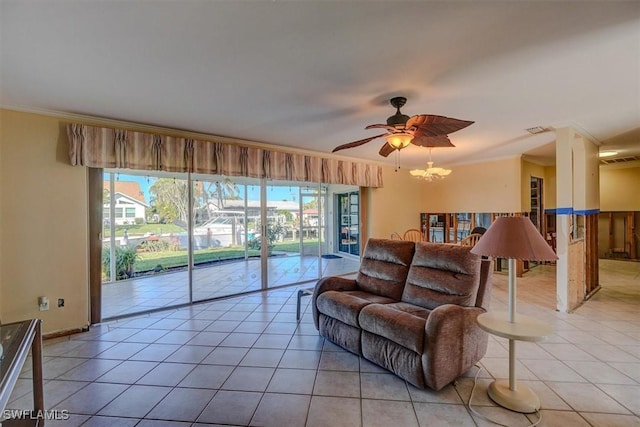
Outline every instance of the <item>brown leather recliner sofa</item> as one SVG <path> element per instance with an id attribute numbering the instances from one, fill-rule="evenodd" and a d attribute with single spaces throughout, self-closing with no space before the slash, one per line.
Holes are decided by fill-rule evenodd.
<path id="1" fill-rule="evenodd" d="M 477 326 L 476 317 L 486 311 L 492 284 L 492 262 L 471 253 L 469 247 L 423 242 L 415 243 L 406 241 L 370 239 L 365 249 L 357 278 L 328 277 L 321 279 L 315 287 L 312 302 L 314 321 L 320 335 L 348 350 L 394 373 L 417 387 L 439 390 L 454 380 L 480 360 L 487 351 L 488 335 Z"/>

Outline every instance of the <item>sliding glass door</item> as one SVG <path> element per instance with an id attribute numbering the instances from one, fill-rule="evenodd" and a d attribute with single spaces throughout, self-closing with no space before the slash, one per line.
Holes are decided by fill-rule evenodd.
<path id="1" fill-rule="evenodd" d="M 127 173 L 105 172 L 103 179 L 102 288 L 102 318 L 108 318 L 190 302 L 188 272 L 189 258 L 188 243 L 189 205 L 187 176 L 174 174 L 170 176 L 161 174 L 152 177 Z"/>
<path id="2" fill-rule="evenodd" d="M 333 253 L 327 246 L 327 234 L 331 228 L 327 209 L 330 191 L 328 185 L 284 182 L 206 175 L 169 174 L 156 172 L 148 176 L 114 170 L 105 172 L 103 180 L 103 207 L 102 318 L 107 319 L 167 307 L 282 286 L 315 281 L 324 275 L 347 274 L 357 270 L 359 263 L 358 257 L 344 258 Z M 350 237 L 357 238 L 358 198 L 355 192 L 345 198 L 350 224 Z M 357 255 L 358 245 L 354 245 L 348 254 Z"/>
<path id="3" fill-rule="evenodd" d="M 323 205 L 320 201 L 323 196 L 323 191 L 320 185 L 303 185 L 288 183 L 271 182 L 266 188 L 267 201 L 268 269 L 267 287 L 273 287 L 314 280 L 320 277 L 319 259 L 322 254 L 320 242 L 325 240 L 322 236 L 320 217 L 324 214 L 322 210 Z"/>
<path id="4" fill-rule="evenodd" d="M 193 288 L 193 301 L 199 301 L 247 292 L 261 289 L 260 246 L 255 244 L 256 217 L 260 208 L 259 201 L 253 200 L 249 204 L 248 195 L 259 193 L 259 185 L 251 185 L 228 177 L 204 175 L 192 175 L 193 225 L 191 233 L 192 238 L 193 268 L 192 278 Z"/>

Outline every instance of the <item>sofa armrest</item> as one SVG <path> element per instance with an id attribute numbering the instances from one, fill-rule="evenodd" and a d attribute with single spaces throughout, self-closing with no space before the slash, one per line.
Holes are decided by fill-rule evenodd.
<path id="1" fill-rule="evenodd" d="M 469 307 L 450 304 L 446 304 L 437 307 L 430 313 L 425 326 L 425 338 L 423 362 L 429 365 L 425 367 L 425 382 L 434 389 L 438 390 L 450 383 L 480 360 L 486 353 L 488 341 L 488 334 L 480 328 L 477 322 L 477 316 L 487 310 L 479 307 Z"/>
<path id="2" fill-rule="evenodd" d="M 356 290 L 358 289 L 356 281 L 353 279 L 348 279 L 336 276 L 330 276 L 320 279 L 316 284 L 312 298 L 312 306 L 314 323 L 317 329 L 319 329 L 319 315 L 317 310 L 316 301 L 319 295 L 327 291 L 345 291 Z"/>

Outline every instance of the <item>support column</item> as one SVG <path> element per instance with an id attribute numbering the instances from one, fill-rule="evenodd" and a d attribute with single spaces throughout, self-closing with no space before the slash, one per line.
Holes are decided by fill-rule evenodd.
<path id="1" fill-rule="evenodd" d="M 569 309 L 569 254 L 570 232 L 573 210 L 573 161 L 572 144 L 575 132 L 570 128 L 556 129 L 556 247 L 556 253 L 558 257 L 556 271 L 556 290 L 557 310 L 566 313 Z"/>
<path id="2" fill-rule="evenodd" d="M 592 228 L 586 228 L 587 216 L 599 214 L 599 174 L 598 147 L 594 143 L 571 128 L 556 129 L 556 160 L 557 236 L 557 254 L 559 258 L 557 264 L 557 310 L 564 312 L 569 311 L 581 303 L 586 295 L 585 265 L 593 265 L 592 258 L 597 256 L 597 249 L 585 244 L 585 232 L 591 232 Z M 574 224 L 574 218 L 579 219 Z M 597 270 L 597 261 L 594 266 Z"/>

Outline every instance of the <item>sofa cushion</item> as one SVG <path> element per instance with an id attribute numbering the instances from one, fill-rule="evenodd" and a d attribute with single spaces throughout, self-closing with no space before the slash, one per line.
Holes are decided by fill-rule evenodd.
<path id="1" fill-rule="evenodd" d="M 362 329 L 385 338 L 418 353 L 423 353 L 426 319 L 428 318 L 430 311 L 410 304 L 399 302 L 400 303 L 383 304 L 372 304 L 362 308 L 359 317 L 359 322 Z"/>
<path id="2" fill-rule="evenodd" d="M 369 239 L 365 249 L 356 281 L 361 290 L 397 300 L 401 297 L 415 248 L 415 243 L 407 241 L 399 241 L 380 239 Z"/>
<path id="3" fill-rule="evenodd" d="M 344 323 L 334 318 L 321 314 L 319 322 L 319 330 L 321 335 L 343 348 L 356 354 L 361 354 L 361 335 L 362 331 L 360 328 L 344 324 Z"/>
<path id="4" fill-rule="evenodd" d="M 422 355 L 395 343 L 383 337 L 370 333 L 362 330 L 361 347 L 362 356 L 368 360 L 392 372 L 417 387 L 424 389 L 426 387 L 423 371 Z"/>
<path id="5" fill-rule="evenodd" d="M 416 252 L 411 264 L 401 301 L 431 309 L 444 304 L 453 304 L 465 306 L 475 306 L 479 285 L 481 256 L 470 253 L 471 247 L 421 242 L 416 244 Z"/>
<path id="6" fill-rule="evenodd" d="M 362 308 L 370 304 L 375 303 L 386 304 L 395 302 L 395 300 L 361 291 L 327 291 L 318 296 L 316 303 L 319 312 L 328 316 L 339 320 L 344 323 L 355 327 L 359 327 L 358 316 Z"/>

